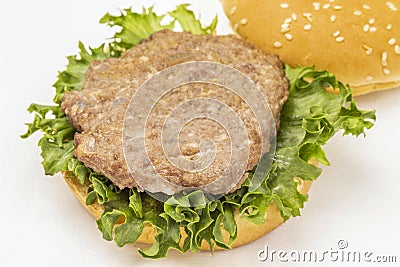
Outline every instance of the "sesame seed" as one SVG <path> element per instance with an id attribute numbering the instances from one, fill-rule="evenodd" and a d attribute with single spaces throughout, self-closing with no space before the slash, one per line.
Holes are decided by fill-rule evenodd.
<path id="1" fill-rule="evenodd" d="M 394 11 L 398 11 L 397 7 L 391 2 L 387 1 L 389 2 L 386 2 L 386 4 L 389 8 L 390 10 Z"/>
<path id="2" fill-rule="evenodd" d="M 292 22 L 292 18 L 288 17 L 290 18 L 286 18 L 284 21 L 284 23 L 289 24 Z"/>
<path id="3" fill-rule="evenodd" d="M 381 62 L 382 66 L 387 66 L 387 56 L 388 58 L 387 52 L 383 52 L 381 56 Z"/>
<path id="4" fill-rule="evenodd" d="M 372 32 L 376 32 L 377 31 L 377 27 L 371 26 L 373 27 L 370 27 L 369 31 Z"/>
<path id="5" fill-rule="evenodd" d="M 390 75 L 391 71 L 387 68 L 383 68 L 383 73 L 386 75 Z"/>
<path id="6" fill-rule="evenodd" d="M 279 48 L 283 46 L 282 45 L 279 41 L 275 41 L 277 42 L 274 42 L 274 46 L 275 48 Z"/>
<path id="7" fill-rule="evenodd" d="M 338 36 L 340 37 L 336 37 L 336 42 L 338 42 L 339 43 L 344 41 L 344 37 L 342 36 Z"/>
<path id="8" fill-rule="evenodd" d="M 281 8 L 285 9 L 289 8 L 289 4 L 287 3 L 281 3 L 280 6 Z"/>
<path id="9" fill-rule="evenodd" d="M 335 10 L 341 10 L 342 8 L 342 6 L 338 5 L 336 5 L 332 8 Z"/>
<path id="10" fill-rule="evenodd" d="M 395 45 L 396 43 L 396 39 L 394 38 L 392 38 L 388 40 L 388 44 L 391 45 Z"/>
<path id="11" fill-rule="evenodd" d="M 293 37 L 291 34 L 287 33 L 286 32 L 285 37 L 288 41 L 290 41 L 294 38 Z"/>
<path id="12" fill-rule="evenodd" d="M 370 27 L 370 25 L 369 24 L 365 24 L 363 28 L 364 32 L 368 32 Z"/>
<path id="13" fill-rule="evenodd" d="M 368 75 L 365 77 L 366 81 L 371 81 L 375 78 L 371 75 Z"/>
<path id="14" fill-rule="evenodd" d="M 237 10 L 237 8 L 238 7 L 234 6 L 230 9 L 230 13 L 229 11 L 230 15 L 234 15 L 234 14 Z"/>
<path id="15" fill-rule="evenodd" d="M 236 30 L 237 32 L 239 25 L 238 23 L 234 23 L 234 24 L 233 28 L 235 32 Z"/>
<path id="16" fill-rule="evenodd" d="M 391 30 L 392 28 L 392 24 L 388 24 L 386 27 L 387 30 Z"/>
<path id="17" fill-rule="evenodd" d="M 340 35 L 340 31 L 337 31 L 333 33 L 334 38 L 335 37 L 338 37 Z"/>
<path id="18" fill-rule="evenodd" d="M 336 16 L 334 15 L 333 14 L 330 18 L 331 23 L 332 22 L 335 22 L 336 20 Z"/>
<path id="19" fill-rule="evenodd" d="M 370 18 L 369 20 L 369 24 L 374 24 L 375 22 L 375 18 Z"/>
<path id="20" fill-rule="evenodd" d="M 310 13 L 304 13 L 302 14 L 308 21 L 312 22 L 313 21 L 311 16 L 313 15 Z"/>
<path id="21" fill-rule="evenodd" d="M 311 30 L 312 27 L 311 24 L 307 24 L 304 26 L 304 30 L 309 31 L 307 30 Z"/>
<path id="22" fill-rule="evenodd" d="M 365 44 L 364 44 L 362 44 L 362 47 L 366 50 L 371 48 L 367 45 Z"/>
<path id="23" fill-rule="evenodd" d="M 288 28 L 291 26 L 287 23 L 283 23 L 281 26 L 281 28 Z"/>
<path id="24" fill-rule="evenodd" d="M 329 0 L 330 3 L 333 3 L 335 1 L 333 0 Z"/>
<path id="25" fill-rule="evenodd" d="M 245 25 L 249 22 L 248 21 L 246 18 L 244 18 L 240 20 L 240 24 Z"/>
<path id="26" fill-rule="evenodd" d="M 293 20 L 293 21 L 297 21 L 297 15 L 294 13 L 293 12 L 291 16 Z"/>
<path id="27" fill-rule="evenodd" d="M 322 5 L 318 2 L 313 2 L 314 9 L 317 11 L 320 10 L 320 5 Z"/>
<path id="28" fill-rule="evenodd" d="M 366 10 L 371 10 L 371 7 L 369 5 L 363 4 L 362 7 Z"/>
<path id="29" fill-rule="evenodd" d="M 398 55 L 400 55 L 400 46 L 399 45 L 395 45 L 394 50 L 394 52 Z"/>
<path id="30" fill-rule="evenodd" d="M 359 10 L 355 10 L 353 13 L 353 15 L 357 16 L 361 16 L 362 14 L 363 13 Z"/>
<path id="31" fill-rule="evenodd" d="M 291 31 L 290 30 L 290 28 L 281 28 L 281 32 L 284 33 Z"/>
<path id="32" fill-rule="evenodd" d="M 332 4 L 327 3 L 329 4 L 324 4 L 323 7 L 323 9 L 329 9 L 331 5 Z"/>
<path id="33" fill-rule="evenodd" d="M 366 53 L 367 56 L 368 54 L 368 56 L 372 54 L 373 50 L 372 48 L 365 44 L 362 45 L 362 46 Z"/>

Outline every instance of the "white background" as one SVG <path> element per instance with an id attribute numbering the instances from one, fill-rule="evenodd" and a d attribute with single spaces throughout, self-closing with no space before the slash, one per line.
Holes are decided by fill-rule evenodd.
<path id="1" fill-rule="evenodd" d="M 331 248 L 336 249 L 338 240 L 343 239 L 349 242 L 349 251 L 369 251 L 383 255 L 395 255 L 400 262 L 400 207 L 400 163 L 399 159 L 400 139 L 400 89 L 382 92 L 356 98 L 358 103 L 364 109 L 376 108 L 378 119 L 375 127 L 367 133 L 367 138 L 342 137 L 338 134 L 325 148 L 333 166 L 325 168 L 323 174 L 311 189 L 310 200 L 302 211 L 302 216 L 292 219 L 268 235 L 250 244 L 230 251 L 217 252 L 213 258 L 209 253 L 189 253 L 182 255 L 172 250 L 167 258 L 155 261 L 141 258 L 133 246 L 118 248 L 114 243 L 103 240 L 94 220 L 80 205 L 69 190 L 60 175 L 47 178 L 43 173 L 39 148 L 35 145 L 39 138 L 39 133 L 26 141 L 18 137 L 27 130 L 22 123 L 31 122 L 32 116 L 25 111 L 30 102 L 50 104 L 54 93 L 52 86 L 58 71 L 63 69 L 66 63 L 65 56 L 76 53 L 78 39 L 95 47 L 113 34 L 107 26 L 98 24 L 100 17 L 107 12 L 117 13 L 119 8 L 148 6 L 155 3 L 157 11 L 171 10 L 176 3 L 193 2 L 193 9 L 202 14 L 202 20 L 208 23 L 217 12 L 220 19 L 218 31 L 222 35 L 230 31 L 219 2 L 215 0 L 187 1 L 92 1 L 83 0 L 59 1 L 18 1 L 2 0 L 0 6 L 0 85 L 1 91 L 0 102 L 1 114 L 0 145 L 1 149 L 0 190 L 0 266 L 22 266 L 27 264 L 45 266 L 184 266 L 192 265 L 243 266 L 279 266 L 280 262 L 259 262 L 256 253 L 266 245 L 271 249 L 299 250 L 312 249 L 322 252 Z M 288 266 L 308 266 L 309 264 L 292 264 Z M 313 265 L 327 266 L 327 262 Z"/>

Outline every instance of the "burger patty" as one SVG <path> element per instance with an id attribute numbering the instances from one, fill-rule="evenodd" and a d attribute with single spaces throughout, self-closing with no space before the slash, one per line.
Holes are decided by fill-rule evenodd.
<path id="1" fill-rule="evenodd" d="M 70 121 L 77 131 L 74 138 L 75 146 L 75 156 L 87 166 L 104 175 L 120 188 L 135 187 L 142 190 L 132 177 L 127 166 L 123 152 L 122 133 L 125 115 L 128 105 L 136 90 L 151 76 L 168 67 L 181 63 L 192 61 L 210 61 L 228 65 L 247 75 L 257 86 L 269 104 L 277 128 L 279 124 L 280 111 L 288 96 L 288 83 L 283 70 L 283 64 L 276 55 L 268 55 L 246 42 L 232 35 L 222 36 L 211 36 L 195 35 L 185 32 L 175 32 L 164 30 L 152 35 L 117 58 L 109 58 L 105 60 L 92 62 L 86 74 L 82 91 L 65 92 L 62 102 L 62 107 Z M 220 86 L 201 83 L 194 83 L 181 86 L 167 93 L 153 109 L 146 124 L 146 147 L 152 165 L 163 178 L 175 184 L 185 186 L 201 186 L 213 182 L 226 168 L 227 160 L 230 156 L 229 134 L 212 120 L 203 119 L 192 121 L 180 132 L 181 151 L 184 157 L 191 159 L 198 157 L 200 140 L 207 138 L 213 140 L 218 152 L 212 164 L 202 172 L 188 172 L 173 166 L 164 155 L 161 140 L 162 127 L 165 120 L 175 107 L 189 99 L 204 97 L 218 99 L 233 109 L 245 124 L 250 142 L 250 154 L 246 170 L 252 169 L 259 162 L 261 137 L 257 122 L 250 108 L 239 96 Z M 239 187 L 247 176 L 244 175 L 235 188 Z M 157 185 L 153 186 L 157 192 Z"/>

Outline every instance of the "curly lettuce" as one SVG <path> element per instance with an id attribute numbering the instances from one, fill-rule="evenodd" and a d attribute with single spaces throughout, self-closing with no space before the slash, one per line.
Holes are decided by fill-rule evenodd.
<path id="1" fill-rule="evenodd" d="M 21 138 L 27 138 L 38 130 L 44 134 L 39 142 L 45 174 L 53 175 L 59 172 L 68 172 L 69 179 L 78 179 L 81 184 L 89 184 L 86 204 L 91 205 L 96 202 L 104 206 L 104 213 L 96 222 L 105 240 L 113 240 L 119 246 L 135 243 L 145 227 L 154 226 L 157 230 L 154 245 L 138 252 L 144 257 L 153 258 L 165 257 L 170 249 L 196 252 L 204 241 L 208 243 L 213 253 L 215 246 L 225 249 L 230 249 L 237 236 L 236 216 L 240 216 L 256 224 L 264 223 L 266 210 L 272 203 L 276 204 L 285 220 L 300 215 L 300 210 L 309 196 L 298 193 L 295 177 L 305 180 L 315 180 L 321 175 L 321 169 L 307 162 L 314 158 L 321 164 L 330 165 L 322 146 L 338 131 L 357 136 L 365 134 L 365 130 L 371 128 L 376 118 L 374 111 L 359 110 L 353 100 L 350 88 L 337 81 L 332 73 L 325 71 L 316 71 L 313 67 L 299 68 L 286 67 L 286 74 L 290 81 L 289 98 L 281 113 L 281 124 L 277 137 L 277 147 L 270 170 L 260 183 L 252 183 L 253 172 L 249 170 L 249 176 L 240 189 L 221 198 L 210 202 L 206 201 L 207 196 L 200 191 L 170 197 L 166 203 L 162 203 L 135 189 L 125 189 L 121 190 L 103 175 L 95 172 L 74 157 L 73 137 L 76 130 L 72 127 L 61 108 L 60 104 L 65 91 L 81 90 L 86 71 L 94 60 L 101 60 L 110 57 L 119 57 L 123 52 L 139 43 L 153 33 L 163 29 L 172 29 L 179 25 L 183 30 L 198 34 L 214 34 L 217 23 L 217 17 L 207 26 L 203 26 L 187 5 L 181 5 L 166 15 L 158 15 L 150 8 L 137 13 L 125 8 L 118 16 L 107 14 L 99 21 L 110 26 L 119 28 L 110 41 L 96 48 L 87 48 L 79 41 L 79 55 L 69 56 L 66 69 L 60 73 L 54 87 L 56 91 L 53 105 L 32 104 L 28 109 L 34 116 L 33 123 L 26 123 L 28 130 Z M 328 93 L 327 88 L 336 90 L 337 94 Z M 222 232 L 228 233 L 229 240 L 224 239 Z M 168 17 L 170 21 L 164 25 L 163 20 Z M 198 203 L 194 208 L 192 203 Z"/>

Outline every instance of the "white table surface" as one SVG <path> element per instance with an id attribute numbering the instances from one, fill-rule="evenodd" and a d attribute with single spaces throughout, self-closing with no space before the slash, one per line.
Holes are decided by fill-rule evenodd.
<path id="1" fill-rule="evenodd" d="M 43 174 L 39 149 L 36 145 L 39 138 L 39 133 L 27 140 L 21 140 L 18 136 L 27 130 L 23 123 L 31 121 L 32 117 L 25 110 L 31 102 L 50 103 L 54 92 L 52 87 L 58 71 L 63 69 L 66 63 L 65 56 L 76 53 L 78 40 L 95 47 L 112 34 L 108 27 L 97 23 L 103 14 L 134 5 L 138 8 L 155 4 L 157 11 L 171 10 L 176 4 L 193 2 L 192 8 L 202 14 L 203 22 L 209 22 L 216 13 L 220 18 L 218 32 L 222 34 L 230 32 L 229 25 L 217 0 L 190 1 L 186 0 L 166 1 L 76 1 L 48 1 L 44 0 L 28 1 L 1 0 L 0 9 L 0 47 L 1 129 L 0 134 L 1 158 L 0 229 L 1 233 L 0 266 L 117 266 L 281 266 L 281 261 L 262 262 L 257 259 L 257 252 L 267 245 L 271 250 L 313 250 L 322 252 L 331 248 L 336 249 L 338 240 L 346 240 L 353 251 L 370 251 L 377 255 L 395 255 L 400 262 L 400 207 L 400 89 L 376 93 L 356 98 L 359 106 L 366 109 L 376 109 L 378 117 L 375 127 L 363 138 L 335 136 L 325 147 L 332 166 L 325 168 L 320 178 L 311 188 L 310 198 L 302 212 L 302 216 L 292 219 L 268 235 L 248 245 L 229 251 L 217 252 L 213 258 L 209 253 L 189 253 L 182 255 L 172 250 L 167 258 L 155 261 L 141 258 L 133 246 L 118 248 L 114 243 L 103 240 L 94 220 L 80 205 L 69 190 L 60 175 L 48 177 Z M 339 266 L 347 264 L 326 262 L 313 265 L 321 266 Z M 290 263 L 285 266 L 309 266 L 309 263 Z M 374 262 L 366 266 L 380 266 Z M 392 267 L 397 264 L 385 264 Z"/>

